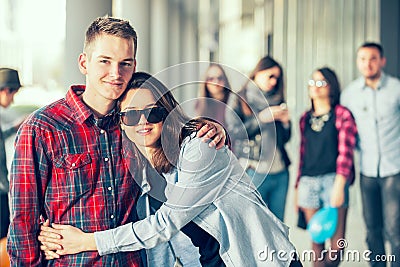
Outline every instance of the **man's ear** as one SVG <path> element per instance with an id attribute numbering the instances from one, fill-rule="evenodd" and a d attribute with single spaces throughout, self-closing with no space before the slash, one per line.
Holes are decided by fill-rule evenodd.
<path id="1" fill-rule="evenodd" d="M 79 56 L 78 60 L 78 64 L 80 72 L 84 75 L 88 74 L 87 73 L 87 54 L 85 53 L 81 53 Z"/>
<path id="2" fill-rule="evenodd" d="M 386 61 L 387 63 L 386 58 L 387 57 L 383 57 L 381 60 L 381 66 L 382 68 L 386 66 Z"/>

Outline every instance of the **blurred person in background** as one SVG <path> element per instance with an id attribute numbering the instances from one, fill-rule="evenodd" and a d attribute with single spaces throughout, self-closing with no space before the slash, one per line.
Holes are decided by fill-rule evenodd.
<path id="1" fill-rule="evenodd" d="M 225 126 L 225 110 L 228 100 L 230 93 L 231 88 L 226 74 L 222 66 L 216 63 L 211 63 L 207 69 L 205 75 L 205 82 L 201 83 L 199 93 L 199 98 L 196 103 L 195 109 L 196 111 L 196 115 L 201 116 L 207 117 L 215 120 Z"/>
<path id="2" fill-rule="evenodd" d="M 314 266 L 338 266 L 340 262 L 339 254 L 341 249 L 337 241 L 345 237 L 346 218 L 349 198 L 349 186 L 354 182 L 354 168 L 353 157 L 357 131 L 354 119 L 350 111 L 339 104 L 340 94 L 340 86 L 335 72 L 329 68 L 324 67 L 314 71 L 308 83 L 308 89 L 312 107 L 302 115 L 300 121 L 300 127 L 301 141 L 299 167 L 295 195 L 296 206 L 304 212 L 307 224 L 320 208 L 328 206 L 338 208 L 338 221 L 336 231 L 331 240 L 331 245 L 330 249 L 334 252 L 333 257 L 325 257 L 325 259 L 314 262 Z M 317 255 L 322 255 L 326 245 L 313 242 L 311 247 Z"/>
<path id="3" fill-rule="evenodd" d="M 358 147 L 360 155 L 360 189 L 362 198 L 363 214 L 367 232 L 367 244 L 372 253 L 370 258 L 374 259 L 386 254 L 385 247 L 385 239 L 390 242 L 391 252 L 397 261 L 391 262 L 391 266 L 400 266 L 400 80 L 383 72 L 386 60 L 382 46 L 377 43 L 366 42 L 358 48 L 356 61 L 358 69 L 362 76 L 352 82 L 346 87 L 341 96 L 341 103 L 351 111 L 355 118 L 357 124 L 359 140 Z M 387 266 L 385 261 L 370 261 L 371 266 Z"/>
<path id="4" fill-rule="evenodd" d="M 6 237 L 10 221 L 9 205 L 8 198 L 9 185 L 6 154 L 5 143 L 6 139 L 17 131 L 19 124 L 18 126 L 14 126 L 5 131 L 2 131 L 1 126 L 1 116 L 0 118 L 0 239 Z M 14 97 L 21 87 L 18 71 L 13 69 L 7 68 L 0 68 L 0 106 L 3 108 L 7 108 L 13 103 Z"/>
<path id="5" fill-rule="evenodd" d="M 226 126 L 233 141 L 233 151 L 246 169 L 264 200 L 270 209 L 280 220 L 284 221 L 284 216 L 289 179 L 289 173 L 288 169 L 290 162 L 285 146 L 291 135 L 291 124 L 288 110 L 285 102 L 284 89 L 284 77 L 282 68 L 279 63 L 269 56 L 261 58 L 251 73 L 247 82 L 237 94 L 231 94 L 227 105 L 231 108 L 226 110 Z"/>

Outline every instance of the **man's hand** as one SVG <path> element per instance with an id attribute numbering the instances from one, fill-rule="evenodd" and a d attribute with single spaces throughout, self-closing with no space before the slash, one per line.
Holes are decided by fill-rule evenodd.
<path id="1" fill-rule="evenodd" d="M 219 123 L 207 120 L 207 123 L 203 124 L 199 130 L 197 134 L 197 137 L 202 137 L 203 142 L 205 142 L 211 139 L 211 141 L 209 144 L 210 148 L 215 146 L 217 150 L 218 149 L 222 148 L 225 144 L 226 138 L 226 133 L 224 128 Z"/>

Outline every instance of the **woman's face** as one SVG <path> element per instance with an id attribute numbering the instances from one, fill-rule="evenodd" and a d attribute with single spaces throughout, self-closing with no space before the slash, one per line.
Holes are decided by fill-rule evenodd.
<path id="1" fill-rule="evenodd" d="M 226 86 L 224 80 L 224 76 L 222 71 L 219 67 L 215 66 L 211 66 L 207 71 L 206 80 L 208 90 L 211 96 L 220 94 L 220 93 L 224 91 L 224 86 Z"/>
<path id="2" fill-rule="evenodd" d="M 311 99 L 329 99 L 330 87 L 328 83 L 322 73 L 318 71 L 317 71 L 312 74 L 312 78 L 310 79 L 308 83 L 309 95 Z"/>
<path id="3" fill-rule="evenodd" d="M 160 139 L 163 125 L 163 120 L 158 119 L 157 115 L 161 115 L 157 113 L 157 109 L 152 110 L 153 114 L 149 115 L 151 108 L 157 108 L 155 98 L 149 89 L 141 89 L 132 89 L 128 91 L 125 97 L 121 102 L 121 111 L 125 112 L 126 119 L 127 121 L 132 120 L 127 124 L 136 124 L 131 126 L 128 126 L 121 122 L 121 126 L 130 140 L 140 147 L 154 148 L 158 147 L 158 140 Z M 148 120 L 152 121 L 154 118 L 160 122 L 154 123 L 149 122 Z M 135 118 L 141 118 L 136 121 Z"/>
<path id="4" fill-rule="evenodd" d="M 268 92 L 274 89 L 276 86 L 281 75 L 281 72 L 279 67 L 278 66 L 274 66 L 274 67 L 260 71 L 255 74 L 254 81 L 259 88 L 264 92 Z"/>

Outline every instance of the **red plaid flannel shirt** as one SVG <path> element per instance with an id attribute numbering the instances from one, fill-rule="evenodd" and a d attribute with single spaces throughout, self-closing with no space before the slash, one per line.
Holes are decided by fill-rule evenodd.
<path id="1" fill-rule="evenodd" d="M 70 88 L 65 98 L 43 108 L 31 115 L 19 130 L 15 144 L 15 154 L 12 165 L 10 187 L 12 220 L 9 231 L 8 246 L 12 266 L 141 266 L 140 252 L 120 253 L 100 257 L 97 252 L 88 252 L 65 256 L 48 262 L 44 260 L 39 248 L 37 237 L 40 228 L 41 216 L 49 218 L 51 223 L 71 224 L 87 232 L 91 232 L 108 229 L 137 220 L 135 206 L 139 190 L 122 157 L 121 136 L 115 111 L 104 119 L 100 129 L 91 111 L 77 95 L 85 89 L 82 85 Z"/>
<path id="2" fill-rule="evenodd" d="M 337 105 L 335 108 L 335 116 L 336 118 L 335 125 L 338 132 L 338 156 L 336 162 L 336 173 L 342 175 L 347 178 L 351 185 L 354 181 L 355 174 L 353 158 L 354 154 L 354 150 L 356 145 L 356 141 L 357 131 L 356 124 L 354 118 L 349 110 L 343 106 Z M 311 111 L 307 111 L 302 115 L 299 123 L 300 125 L 301 140 L 300 141 L 300 151 L 299 166 L 297 178 L 295 185 L 296 189 L 302 174 L 301 172 L 303 163 L 303 159 L 305 151 L 305 142 L 307 142 L 304 135 L 307 114 Z"/>

